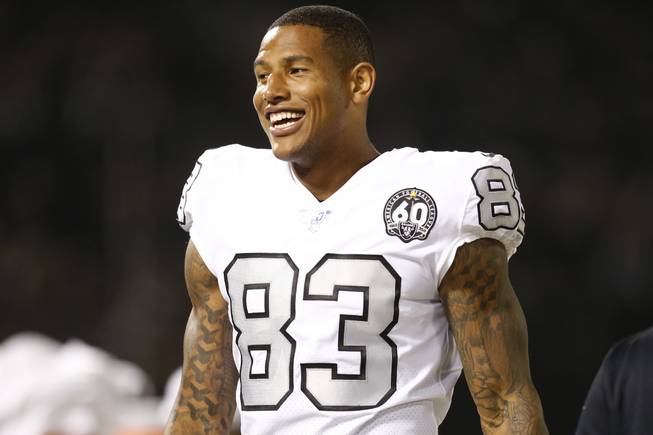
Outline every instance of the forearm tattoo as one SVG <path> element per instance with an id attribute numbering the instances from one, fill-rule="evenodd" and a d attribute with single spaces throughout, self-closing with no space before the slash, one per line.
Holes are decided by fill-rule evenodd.
<path id="1" fill-rule="evenodd" d="M 235 394 L 237 379 L 237 371 L 233 361 L 231 350 L 232 333 L 227 310 L 227 305 L 221 300 L 216 279 L 206 268 L 194 247 L 189 247 L 185 265 L 187 284 L 193 305 L 193 309 L 187 325 L 184 341 L 184 363 L 181 386 L 168 428 L 167 434 L 181 435 L 200 434 L 224 434 L 228 433 L 235 410 Z"/>
<path id="2" fill-rule="evenodd" d="M 462 359 L 466 380 L 477 407 L 484 433 L 529 434 L 548 434 L 543 419 L 540 401 L 531 381 L 528 358 L 526 323 L 523 313 L 508 279 L 506 253 L 502 245 L 494 240 L 482 239 L 459 247 L 455 260 L 440 286 L 440 295 Z"/>

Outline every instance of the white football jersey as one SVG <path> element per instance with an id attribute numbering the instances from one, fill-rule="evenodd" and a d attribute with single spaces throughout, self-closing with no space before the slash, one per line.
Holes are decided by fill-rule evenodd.
<path id="1" fill-rule="evenodd" d="M 382 154 L 353 175 L 335 194 L 320 203 L 296 178 L 289 164 L 275 158 L 271 151 L 232 145 L 206 151 L 199 159 L 184 188 L 177 219 L 188 232 L 207 266 L 217 278 L 222 296 L 228 301 L 233 329 L 233 356 L 240 373 L 237 397 L 243 434 L 434 434 L 448 411 L 454 386 L 461 372 L 461 364 L 438 292 L 439 284 L 453 261 L 458 246 L 482 237 L 498 238 L 512 256 L 523 237 L 525 221 L 523 207 L 508 160 L 499 155 L 457 152 L 420 152 L 413 148 L 400 148 Z"/>

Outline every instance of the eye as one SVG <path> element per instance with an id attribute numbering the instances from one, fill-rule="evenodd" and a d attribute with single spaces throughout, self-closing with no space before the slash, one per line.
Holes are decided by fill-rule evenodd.
<path id="1" fill-rule="evenodd" d="M 259 82 L 265 81 L 269 75 L 269 73 L 265 72 L 263 73 L 258 73 L 257 72 L 256 77 Z"/>
<path id="2" fill-rule="evenodd" d="M 295 75 L 303 73 L 307 71 L 307 69 L 306 68 L 296 67 L 292 67 L 288 70 L 291 75 Z"/>

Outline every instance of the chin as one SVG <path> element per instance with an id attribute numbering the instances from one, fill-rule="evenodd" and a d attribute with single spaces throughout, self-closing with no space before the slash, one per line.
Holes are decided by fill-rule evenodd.
<path id="1" fill-rule="evenodd" d="M 291 162 L 296 161 L 301 159 L 301 153 L 304 148 L 304 144 L 287 143 L 284 140 L 280 141 L 276 138 L 272 138 L 270 141 L 272 151 L 275 157 L 281 160 Z"/>

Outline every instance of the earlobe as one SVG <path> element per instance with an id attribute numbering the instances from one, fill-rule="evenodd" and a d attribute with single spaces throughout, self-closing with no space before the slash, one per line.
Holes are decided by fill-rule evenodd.
<path id="1" fill-rule="evenodd" d="M 374 88 L 376 73 L 375 68 L 369 63 L 363 62 L 358 64 L 352 69 L 351 76 L 351 84 L 352 100 L 356 103 L 366 102 L 369 98 Z"/>

